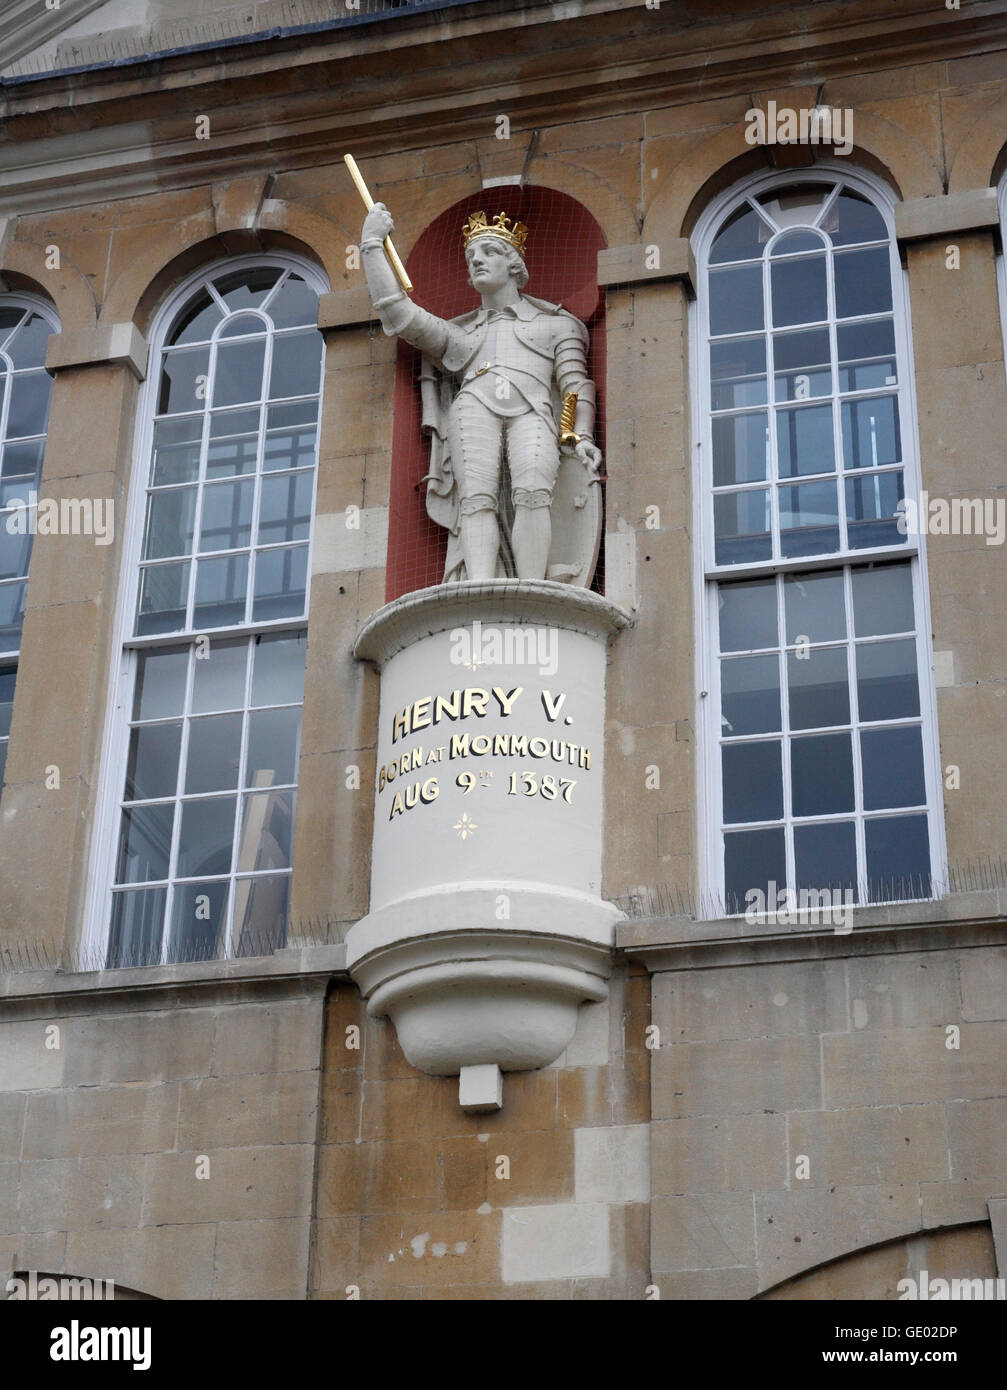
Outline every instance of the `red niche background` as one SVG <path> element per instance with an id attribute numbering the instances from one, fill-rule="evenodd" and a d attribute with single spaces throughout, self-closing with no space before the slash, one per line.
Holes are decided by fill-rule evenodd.
<path id="1" fill-rule="evenodd" d="M 439 316 L 450 319 L 479 307 L 480 298 L 468 283 L 461 227 L 471 212 L 483 210 L 490 221 L 499 211 L 529 227 L 525 259 L 530 279 L 524 291 L 537 298 L 561 304 L 587 325 L 591 336 L 589 372 L 598 387 L 597 442 L 604 451 L 605 309 L 597 284 L 597 252 L 607 244 L 598 223 L 580 203 L 563 193 L 544 187 L 503 186 L 480 191 L 455 204 L 431 223 L 421 235 L 406 262 L 416 304 Z M 429 441 L 420 428 L 419 351 L 399 341 L 395 381 L 386 600 L 442 581 L 446 551 L 446 532 L 426 516 L 424 477 L 428 469 Z M 604 556 L 602 551 L 592 588 L 602 592 Z"/>

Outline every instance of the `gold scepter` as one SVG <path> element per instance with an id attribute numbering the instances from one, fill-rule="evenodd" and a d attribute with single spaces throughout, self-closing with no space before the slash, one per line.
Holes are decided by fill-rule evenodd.
<path id="1" fill-rule="evenodd" d="M 400 257 L 395 249 L 390 236 L 384 239 L 383 245 L 394 272 L 406 293 L 411 293 L 413 288 Z M 343 156 L 346 166 L 368 212 L 373 208 L 374 203 L 353 156 L 347 153 Z"/>

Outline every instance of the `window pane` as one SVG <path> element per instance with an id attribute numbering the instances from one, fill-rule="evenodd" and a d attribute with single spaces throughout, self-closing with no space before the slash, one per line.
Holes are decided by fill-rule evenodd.
<path id="1" fill-rule="evenodd" d="M 0 651 L 16 651 L 20 648 L 24 611 L 26 584 L 22 582 L 0 584 Z"/>
<path id="2" fill-rule="evenodd" d="M 47 320 L 37 314 L 31 314 L 22 324 L 7 345 L 6 350 L 12 359 L 15 370 L 44 366 L 48 340 L 53 331 Z"/>
<path id="3" fill-rule="evenodd" d="M 865 826 L 866 853 L 869 894 L 872 901 L 894 901 L 931 896 L 931 881 L 928 833 L 926 815 L 868 819 Z"/>
<path id="4" fill-rule="evenodd" d="M 174 816 L 174 804 L 137 807 L 123 811 L 117 862 L 116 883 L 135 883 L 167 878 Z"/>
<path id="5" fill-rule="evenodd" d="M 143 635 L 172 631 L 185 627 L 190 563 L 186 562 L 151 566 L 142 570 L 137 627 L 137 635 Z"/>
<path id="6" fill-rule="evenodd" d="M 796 886 L 798 891 L 818 889 L 849 891 L 855 895 L 857 890 L 857 866 L 854 822 L 850 821 L 821 824 L 795 826 L 794 833 Z"/>
<path id="7" fill-rule="evenodd" d="M 847 469 L 878 467 L 901 461 L 901 444 L 897 400 L 894 395 L 842 402 L 842 421 L 844 464 Z"/>
<path id="8" fill-rule="evenodd" d="M 256 423 L 252 432 L 226 437 L 211 437 L 207 452 L 206 478 L 211 479 L 253 473 L 256 467 L 258 452 L 258 431 Z M 242 418 L 249 414 L 257 415 L 258 411 L 248 412 L 225 412 L 232 416 L 237 415 Z"/>
<path id="9" fill-rule="evenodd" d="M 209 484 L 204 487 L 199 548 L 200 552 L 236 549 L 247 546 L 251 538 L 251 525 L 254 479 L 240 481 Z"/>
<path id="10" fill-rule="evenodd" d="M 915 640 L 905 639 L 901 641 L 861 644 L 856 648 L 859 713 L 861 721 L 882 720 L 918 715 L 920 711 Z"/>
<path id="11" fill-rule="evenodd" d="M 306 633 L 292 635 L 268 635 L 257 638 L 255 642 L 251 704 L 254 706 L 300 702 L 303 698 L 306 649 Z"/>
<path id="12" fill-rule="evenodd" d="M 779 401 L 803 399 L 829 394 L 832 388 L 831 379 L 829 334 L 827 330 L 813 330 L 792 333 L 776 334 L 773 341 L 775 384 L 775 399 Z"/>
<path id="13" fill-rule="evenodd" d="M 321 366 L 322 337 L 315 329 L 302 333 L 277 336 L 274 343 L 269 395 L 270 399 L 281 399 L 285 397 L 309 394 L 318 391 Z"/>
<path id="14" fill-rule="evenodd" d="M 926 800 L 921 731 L 918 725 L 902 728 L 862 731 L 860 735 L 863 770 L 864 806 L 866 810 L 925 804 Z"/>
<path id="15" fill-rule="evenodd" d="M 828 553 L 839 549 L 838 510 L 836 484 L 832 480 L 781 487 L 779 495 L 781 538 L 781 551 L 784 556 L 792 556 Z"/>
<path id="16" fill-rule="evenodd" d="M 786 855 L 783 827 L 743 832 L 729 832 L 725 834 L 725 909 L 728 914 L 743 912 L 747 905 L 756 905 L 752 899 L 746 905 L 746 894 L 754 889 L 761 893 L 766 906 L 771 910 L 777 906 L 776 893 L 787 886 Z"/>
<path id="17" fill-rule="evenodd" d="M 772 540 L 770 530 L 770 495 L 768 490 L 757 489 L 716 495 L 714 499 L 715 555 L 717 565 L 769 559 L 772 554 Z"/>
<path id="18" fill-rule="evenodd" d="M 241 872 L 289 868 L 291 860 L 294 791 L 267 791 L 247 794 L 243 799 L 243 805 L 237 869 Z"/>
<path id="19" fill-rule="evenodd" d="M 261 486 L 258 540 L 259 545 L 305 540 L 309 537 L 314 486 L 314 472 L 300 472 L 295 474 L 264 479 Z"/>
<path id="20" fill-rule="evenodd" d="M 791 770 L 793 815 L 798 816 L 813 816 L 854 810 L 854 789 L 851 736 L 848 732 L 792 739 L 791 747 Z"/>
<path id="21" fill-rule="evenodd" d="M 712 264 L 760 258 L 765 244 L 770 234 L 770 229 L 763 219 L 750 207 L 746 205 L 734 212 L 724 223 L 714 242 L 710 258 Z"/>
<path id="22" fill-rule="evenodd" d="M 151 478 L 153 486 L 163 486 L 196 481 L 199 473 L 199 456 L 202 433 L 202 416 L 175 420 L 160 421 L 155 425 L 153 462 Z"/>
<path id="23" fill-rule="evenodd" d="M 132 716 L 134 720 L 153 720 L 180 714 L 183 708 L 188 664 L 188 647 L 177 647 L 158 650 L 139 654 Z"/>
<path id="24" fill-rule="evenodd" d="M 39 491 L 41 479 L 41 470 L 45 444 L 44 439 L 30 442 L 8 444 L 3 450 L 2 473 L 0 480 L 0 507 L 9 507 L 17 502 L 28 503 L 30 491 Z"/>
<path id="25" fill-rule="evenodd" d="M 725 584 L 718 587 L 720 647 L 723 652 L 761 649 L 778 646 L 776 583 L 773 578 L 737 584 Z"/>
<path id="26" fill-rule="evenodd" d="M 774 731 L 781 729 L 781 713 L 778 657 L 766 656 L 735 658 L 721 662 L 722 725 L 723 734 L 730 736 Z"/>
<path id="27" fill-rule="evenodd" d="M 300 707 L 259 711 L 250 715 L 245 777 L 245 786 L 264 787 L 295 783 L 297 779 L 297 753 L 301 719 Z"/>
<path id="28" fill-rule="evenodd" d="M 195 718 L 190 722 L 185 792 L 195 794 L 235 788 L 238 782 L 242 720 L 240 713 Z"/>
<path id="29" fill-rule="evenodd" d="M 846 724 L 850 722 L 847 650 L 843 648 L 812 648 L 803 655 L 791 652 L 787 656 L 790 723 L 791 729 L 807 729 Z"/>
<path id="30" fill-rule="evenodd" d="M 713 336 L 756 331 L 763 327 L 763 291 L 762 264 L 735 269 L 711 271 L 709 280 L 710 331 Z"/>
<path id="31" fill-rule="evenodd" d="M 797 575 L 790 574 L 784 577 L 784 594 L 786 613 L 787 643 L 793 643 L 803 640 L 816 643 L 842 639 L 846 636 L 846 622 L 843 577 L 842 572 L 829 570 Z"/>
<path id="32" fill-rule="evenodd" d="M 777 411 L 777 434 L 780 476 L 786 478 L 801 475 L 835 472 L 835 461 L 832 406 L 827 405 Z"/>
<path id="33" fill-rule="evenodd" d="M 197 488 L 189 487 L 149 495 L 143 559 L 158 559 L 191 554 Z"/>
<path id="34" fill-rule="evenodd" d="M 162 415 L 188 413 L 202 410 L 209 370 L 209 347 L 174 349 L 164 355 L 158 407 L 158 413 Z"/>
<path id="35" fill-rule="evenodd" d="M 712 422 L 713 479 L 715 486 L 764 480 L 768 475 L 769 447 L 767 417 L 765 411 L 726 417 L 715 417 Z"/>
<path id="36" fill-rule="evenodd" d="M 236 642 L 214 642 L 209 645 L 206 656 L 201 658 L 197 649 L 194 671 L 192 710 L 196 714 L 229 709 L 241 709 L 244 704 L 248 642 L 243 640 Z"/>
<path id="37" fill-rule="evenodd" d="M 300 546 L 287 549 L 259 551 L 256 556 L 255 589 L 253 621 L 262 621 L 300 615 L 305 610 L 305 595 L 307 572 L 307 547 Z"/>
<path id="38" fill-rule="evenodd" d="M 271 954 L 286 943 L 289 908 L 290 875 L 267 875 L 248 879 L 239 879 L 236 883 L 236 909 L 234 923 L 234 936 L 237 956 L 245 956 Z"/>
<path id="39" fill-rule="evenodd" d="M 710 344 L 712 408 L 716 410 L 766 404 L 766 354 L 765 339 L 761 337 L 754 339 L 740 339 Z"/>
<path id="40" fill-rule="evenodd" d="M 29 529 L 33 521 L 35 513 L 33 508 L 31 511 L 19 511 L 0 516 L 0 579 L 21 578 L 27 576 L 33 537 Z"/>
<path id="41" fill-rule="evenodd" d="M 177 872 L 180 877 L 199 877 L 226 874 L 230 871 L 233 841 L 236 799 L 232 796 L 183 803 Z"/>
<path id="42" fill-rule="evenodd" d="M 885 312 L 892 309 L 890 249 L 886 246 L 869 250 L 839 253 L 834 257 L 837 316 L 841 318 Z"/>
<path id="43" fill-rule="evenodd" d="M 244 622 L 248 564 L 247 554 L 216 559 L 199 560 L 197 570 L 196 593 L 193 621 L 195 627 L 220 627 Z"/>
<path id="44" fill-rule="evenodd" d="M 229 896 L 229 879 L 193 884 L 180 884 L 175 888 L 167 958 L 172 962 L 183 962 L 213 959 L 226 934 L 226 918 Z"/>
<path id="45" fill-rule="evenodd" d="M 172 797 L 176 794 L 181 735 L 181 723 L 151 725 L 134 729 L 131 735 L 124 796 L 124 800 L 139 800 Z"/>
<path id="46" fill-rule="evenodd" d="M 869 201 L 849 190 L 843 190 L 837 200 L 834 211 L 836 226 L 831 230 L 833 243 L 838 246 L 878 240 L 887 240 L 888 232 L 882 215 Z"/>
<path id="47" fill-rule="evenodd" d="M 866 323 L 859 323 L 837 326 L 837 337 L 840 371 L 840 389 L 844 391 L 866 389 L 897 384 L 894 325 L 890 318 Z"/>
<path id="48" fill-rule="evenodd" d="M 254 313 L 236 315 L 230 319 L 221 330 L 219 336 L 221 340 L 226 339 L 261 334 L 268 328 L 263 319 Z"/>
<path id="49" fill-rule="evenodd" d="M 853 570 L 853 589 L 854 626 L 858 637 L 913 631 L 915 626 L 911 576 L 909 563 L 898 563 Z"/>
<path id="50" fill-rule="evenodd" d="M 904 496 L 903 475 L 901 469 L 891 473 L 868 475 L 845 480 L 848 540 L 851 548 L 867 548 L 885 545 L 906 544 L 906 534 L 898 528 L 903 516 L 897 509 Z"/>
<path id="51" fill-rule="evenodd" d="M 228 272 L 214 280 L 214 287 L 226 304 L 230 313 L 236 313 L 246 309 L 260 308 L 278 281 L 283 271 L 274 267 L 261 267 L 251 270 L 243 270 Z"/>
<path id="52" fill-rule="evenodd" d="M 771 267 L 773 314 L 773 321 L 776 326 L 823 321 L 828 317 L 827 298 L 826 257 L 822 255 L 811 255 L 792 261 L 774 261 Z"/>
<path id="53" fill-rule="evenodd" d="M 781 744 L 776 740 L 724 745 L 722 749 L 724 822 L 738 822 L 776 819 L 783 815 Z"/>
<path id="54" fill-rule="evenodd" d="M 42 434 L 46 431 L 52 380 L 45 370 L 16 374 L 12 380 L 12 391 L 7 424 L 7 438 L 11 439 Z"/>
<path id="55" fill-rule="evenodd" d="M 212 404 L 215 408 L 261 399 L 265 351 L 265 338 L 235 343 L 223 343 L 218 348 L 216 358 L 216 371 Z"/>
<path id="56" fill-rule="evenodd" d="M 168 889 L 162 887 L 122 892 L 113 894 L 113 909 L 106 963 L 108 969 L 146 966 L 161 963 L 161 937 Z"/>
<path id="57" fill-rule="evenodd" d="M 182 309 L 173 326 L 167 341 L 172 344 L 184 344 L 208 341 L 222 316 L 217 304 L 206 290 L 202 290 Z"/>
<path id="58" fill-rule="evenodd" d="M 268 312 L 277 329 L 304 324 L 316 325 L 318 316 L 318 295 L 297 273 L 290 273 L 281 288 L 269 303 Z"/>
<path id="59" fill-rule="evenodd" d="M 270 471 L 299 467 L 313 466 L 316 458 L 316 428 L 313 426 L 302 429 L 273 431 L 266 435 L 264 450 L 263 470 Z"/>
<path id="60" fill-rule="evenodd" d="M 17 670 L 17 667 L 9 667 L 0 671 L 0 737 L 5 738 L 9 737 Z"/>

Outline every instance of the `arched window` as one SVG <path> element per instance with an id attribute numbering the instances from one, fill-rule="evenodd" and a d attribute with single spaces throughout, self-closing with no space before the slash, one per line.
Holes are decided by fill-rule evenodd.
<path id="1" fill-rule="evenodd" d="M 121 597 L 123 654 L 108 765 L 115 795 L 106 815 L 99 910 L 108 967 L 259 953 L 283 944 L 287 918 L 303 685 L 323 342 L 316 325 L 321 282 L 311 267 L 288 258 L 230 262 L 190 283 L 167 304 L 153 332 L 151 373 L 143 394 L 139 459 L 130 508 L 132 526 Z"/>
<path id="2" fill-rule="evenodd" d="M 705 760 L 706 890 L 731 913 L 776 906 L 781 892 L 850 892 L 855 903 L 929 897 L 941 852 L 937 761 L 922 541 L 903 512 L 919 486 L 907 310 L 892 224 L 890 196 L 872 183 L 824 168 L 791 182 L 770 174 L 735 191 L 706 213 L 696 233 L 699 273 L 696 437 L 702 482 L 698 490 L 702 674 L 700 718 Z"/>
<path id="3" fill-rule="evenodd" d="M 25 595 L 47 430 L 52 381 L 44 366 L 48 336 L 60 330 L 53 311 L 32 297 L 0 295 L 0 780 L 5 767 L 25 604 Z"/>

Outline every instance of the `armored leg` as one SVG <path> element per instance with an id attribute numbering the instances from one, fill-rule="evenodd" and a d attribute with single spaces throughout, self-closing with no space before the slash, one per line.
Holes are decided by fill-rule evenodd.
<path id="1" fill-rule="evenodd" d="M 555 431 L 548 422 L 536 413 L 530 413 L 508 420 L 507 447 L 514 505 L 512 544 L 518 578 L 542 579 L 546 577 L 552 535 L 551 514 L 552 493 L 559 466 L 559 454 Z"/>
<path id="2" fill-rule="evenodd" d="M 451 456 L 459 487 L 461 503 L 461 542 L 467 578 L 481 580 L 495 578 L 499 548 L 499 532 L 497 514 L 500 474 L 503 446 L 503 421 L 474 396 L 462 392 L 452 405 L 449 420 L 449 441 Z"/>

